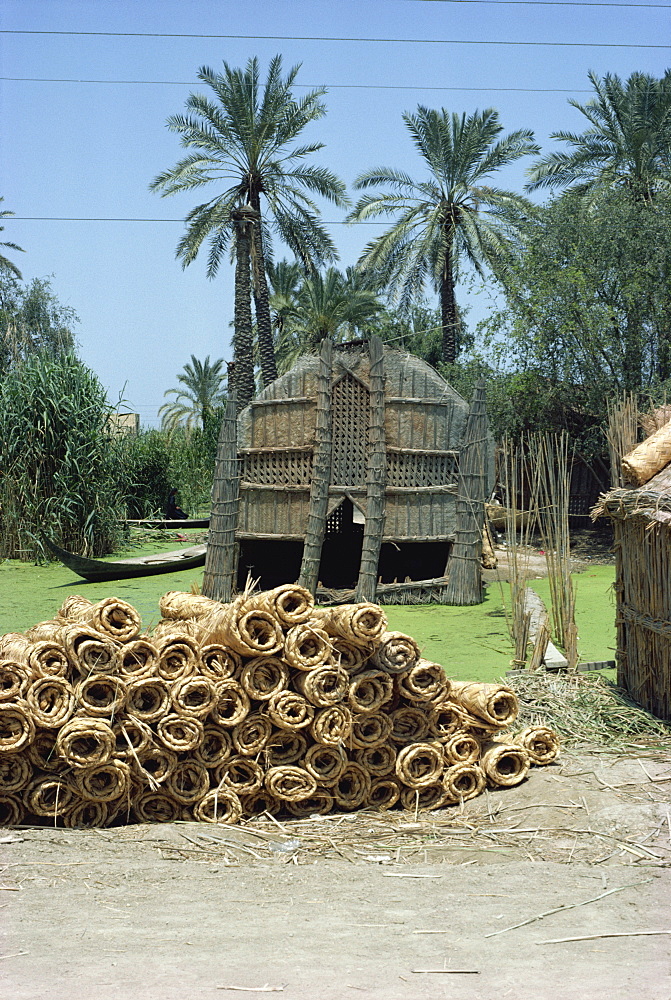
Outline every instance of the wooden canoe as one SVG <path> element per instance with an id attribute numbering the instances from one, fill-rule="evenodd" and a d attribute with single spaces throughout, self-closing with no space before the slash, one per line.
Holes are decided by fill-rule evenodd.
<path id="1" fill-rule="evenodd" d="M 185 569 L 193 569 L 205 564 L 206 544 L 188 548 L 122 560 L 112 560 L 108 561 L 83 557 L 64 550 L 46 538 L 46 545 L 66 567 L 90 582 L 100 582 L 153 575 Z"/>
<path id="2" fill-rule="evenodd" d="M 144 518 L 146 519 L 126 519 L 124 523 L 129 526 L 162 529 L 173 529 L 208 528 L 210 523 L 210 518 L 173 520 Z"/>

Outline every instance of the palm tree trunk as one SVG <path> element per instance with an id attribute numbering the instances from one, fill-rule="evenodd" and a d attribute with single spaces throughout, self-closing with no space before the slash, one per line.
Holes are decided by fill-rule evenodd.
<path id="1" fill-rule="evenodd" d="M 262 241 L 260 211 L 260 200 L 257 193 L 253 193 L 251 197 L 252 206 L 258 214 L 258 218 L 254 223 L 252 229 L 252 266 L 253 290 L 257 327 L 257 337 L 262 379 L 264 387 L 278 377 L 272 334 L 272 326 L 265 261 Z"/>
<path id="2" fill-rule="evenodd" d="M 454 278 L 449 248 L 448 247 L 441 281 L 440 292 L 442 333 L 442 359 L 444 363 L 452 363 L 456 360 L 458 344 L 458 329 L 459 323 L 454 284 Z"/>
<path id="3" fill-rule="evenodd" d="M 242 209 L 232 213 L 236 235 L 235 305 L 234 306 L 234 372 L 238 411 L 248 404 L 253 397 L 255 388 L 254 381 L 251 299 L 250 263 L 251 257 L 251 242 L 250 231 L 252 226 L 247 209 Z"/>

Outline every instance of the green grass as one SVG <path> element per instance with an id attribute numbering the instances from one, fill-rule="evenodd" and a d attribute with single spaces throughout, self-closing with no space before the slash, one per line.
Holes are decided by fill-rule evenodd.
<path id="1" fill-rule="evenodd" d="M 509 670 L 513 653 L 507 629 L 503 600 L 509 601 L 509 591 L 492 583 L 483 604 L 469 607 L 448 607 L 440 605 L 407 605 L 385 606 L 390 628 L 408 633 L 417 640 L 425 657 L 444 665 L 449 675 L 457 679 L 496 680 Z M 170 590 L 191 590 L 192 584 L 201 585 L 203 570 L 182 570 L 157 576 L 105 583 L 87 583 L 58 563 L 40 566 L 8 560 L 0 563 L 0 634 L 12 631 L 23 631 L 40 621 L 51 619 L 67 596 L 79 593 L 94 601 L 113 595 L 131 603 L 141 614 L 145 627 L 150 627 L 159 620 L 158 602 L 161 595 Z M 577 588 L 577 616 L 582 660 L 604 660 L 614 658 L 615 632 L 611 585 L 614 577 L 614 566 L 599 566 L 575 577 Z M 122 554 L 137 555 L 177 548 L 181 545 L 172 532 L 167 532 L 164 542 L 150 541 Z M 535 580 L 531 584 L 548 605 L 549 595 L 547 580 Z M 603 671 L 609 677 L 615 672 Z"/>

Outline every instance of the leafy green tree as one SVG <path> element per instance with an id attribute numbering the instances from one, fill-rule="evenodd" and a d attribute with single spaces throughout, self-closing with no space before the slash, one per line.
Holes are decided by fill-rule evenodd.
<path id="1" fill-rule="evenodd" d="M 164 430 L 171 431 L 180 425 L 190 429 L 197 427 L 206 429 L 217 411 L 223 406 L 227 398 L 223 385 L 226 378 L 225 363 L 221 358 L 210 364 L 209 354 L 203 363 L 191 354 L 191 360 L 176 377 L 182 388 L 173 388 L 166 391 L 164 395 L 174 397 L 171 401 L 163 404 L 159 410 Z"/>
<path id="2" fill-rule="evenodd" d="M 311 194 L 316 194 L 338 205 L 346 205 L 345 186 L 331 171 L 304 161 L 324 147 L 322 143 L 295 144 L 302 130 L 325 114 L 322 87 L 311 91 L 297 101 L 291 92 L 300 66 L 295 66 L 283 77 L 281 57 L 271 59 L 265 85 L 261 89 L 259 61 L 252 57 L 244 69 L 236 69 L 224 62 L 223 74 L 203 66 L 197 76 L 212 89 L 214 100 L 192 92 L 187 101 L 187 115 L 170 116 L 167 126 L 181 137 L 182 146 L 193 151 L 169 170 L 157 176 L 149 187 L 165 196 L 215 184 L 219 189 L 210 200 L 195 207 L 186 217 L 187 229 L 176 250 L 185 267 L 195 259 L 205 240 L 209 240 L 208 277 L 216 276 L 223 254 L 230 249 L 240 256 L 240 241 L 233 242 L 234 212 L 247 204 L 257 215 L 249 228 L 251 272 L 263 383 L 267 384 L 277 376 L 273 349 L 266 267 L 273 235 L 278 236 L 308 269 L 337 258 L 334 244 L 320 221 Z M 246 294 L 243 274 L 236 283 L 236 294 Z"/>
<path id="3" fill-rule="evenodd" d="M 16 265 L 2 254 L 0 254 L 0 269 L 5 269 L 10 272 L 13 276 L 20 280 L 22 279 L 22 274 Z M 0 247 L 7 248 L 16 251 L 25 252 L 21 247 L 11 242 L 0 242 Z M 0 218 L 7 218 L 16 214 L 8 210 L 0 210 Z M 4 231 L 4 226 L 0 226 L 0 232 Z M 4 201 L 4 197 L 0 197 L 0 202 Z"/>
<path id="4" fill-rule="evenodd" d="M 632 74 L 625 83 L 615 74 L 607 74 L 602 80 L 592 71 L 588 75 L 596 95 L 583 105 L 574 98 L 568 101 L 583 114 L 591 126 L 581 133 L 563 131 L 552 134 L 551 138 L 566 143 L 569 148 L 551 152 L 534 164 L 529 171 L 530 182 L 526 189 L 565 188 L 587 196 L 592 200 L 613 188 L 622 188 L 635 199 L 649 204 L 659 192 L 671 190 L 671 70 L 661 79 L 640 72 Z"/>
<path id="5" fill-rule="evenodd" d="M 493 108 L 467 116 L 419 106 L 415 114 L 403 114 L 403 119 L 428 170 L 428 179 L 416 182 L 405 172 L 386 167 L 370 170 L 359 177 L 354 185 L 361 190 L 386 185 L 390 190 L 364 195 L 350 214 L 350 221 L 363 221 L 379 215 L 399 216 L 392 227 L 367 246 L 358 266 L 394 291 L 399 291 L 402 310 L 422 294 L 427 281 L 431 281 L 440 298 L 443 361 L 454 362 L 459 346 L 459 320 L 455 289 L 464 261 L 473 266 L 479 275 L 506 252 L 506 211 L 527 206 L 522 196 L 485 184 L 491 174 L 525 155 L 539 151 L 529 130 L 518 130 L 503 137 L 498 114 Z"/>
<path id="6" fill-rule="evenodd" d="M 23 285 L 10 270 L 0 271 L 0 374 L 18 362 L 38 352 L 55 357 L 73 352 L 75 347 L 73 328 L 79 320 L 74 309 L 59 303 L 48 279 L 33 279 L 29 284 Z"/>

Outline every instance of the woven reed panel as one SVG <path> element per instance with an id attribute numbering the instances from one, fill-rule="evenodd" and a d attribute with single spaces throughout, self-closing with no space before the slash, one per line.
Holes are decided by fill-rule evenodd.
<path id="1" fill-rule="evenodd" d="M 238 531 L 243 533 L 283 535 L 304 535 L 306 529 L 309 509 L 309 486 L 302 490 L 276 490 L 253 486 L 244 486 L 240 493 Z"/>
<path id="2" fill-rule="evenodd" d="M 242 480 L 246 482 L 271 485 L 275 484 L 284 485 L 309 485 L 311 480 L 312 466 L 312 453 L 298 450 L 272 451 L 265 453 L 243 454 Z"/>
<path id="3" fill-rule="evenodd" d="M 394 494 L 388 491 L 386 497 L 386 514 L 384 536 L 385 540 L 413 537 L 419 541 L 434 538 L 441 538 L 454 535 L 456 528 L 456 495 L 441 493 Z"/>
<path id="4" fill-rule="evenodd" d="M 316 413 L 316 405 L 314 399 L 292 398 L 284 400 L 265 400 L 261 403 L 252 403 L 251 446 L 255 448 L 290 447 L 300 447 L 313 444 L 314 440 Z"/>
<path id="5" fill-rule="evenodd" d="M 426 452 L 422 454 L 409 453 L 387 450 L 387 487 L 408 487 L 437 486 L 457 483 L 457 456 L 452 453 L 432 453 Z"/>
<path id="6" fill-rule="evenodd" d="M 332 485 L 353 486 L 365 486 L 366 482 L 369 414 L 369 393 L 365 386 L 348 373 L 333 386 L 332 405 L 333 432 L 332 439 L 332 466 L 331 481 Z"/>
<path id="7" fill-rule="evenodd" d="M 416 399 L 400 400 L 396 398 L 386 400 L 385 428 L 387 447 L 437 451 L 458 450 L 460 446 L 465 416 L 463 408 L 457 408 L 448 398 L 444 401 Z"/>

